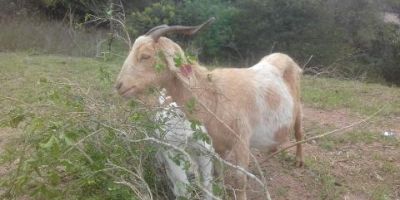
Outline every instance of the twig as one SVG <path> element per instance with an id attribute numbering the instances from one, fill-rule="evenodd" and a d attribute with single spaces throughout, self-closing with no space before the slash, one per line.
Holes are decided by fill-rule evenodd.
<path id="1" fill-rule="evenodd" d="M 144 199 L 136 187 L 135 187 L 130 183 L 124 180 L 122 181 L 114 181 L 114 183 L 127 186 L 128 187 L 140 198 L 138 199 Z"/>
<path id="2" fill-rule="evenodd" d="M 184 155 L 189 159 L 191 163 L 195 163 L 195 161 L 193 161 L 191 156 L 184 150 L 174 145 L 164 142 L 152 137 L 146 137 L 146 138 L 135 140 L 128 139 L 128 141 L 135 143 L 137 143 L 145 141 L 149 141 L 164 145 L 165 146 L 169 147 L 177 151 L 178 151 Z M 196 168 L 194 171 L 197 184 L 198 187 L 209 196 L 213 198 L 214 199 L 219 200 L 221 199 L 215 196 L 214 196 L 212 192 L 205 188 L 204 188 L 200 182 L 198 171 Z"/>
<path id="3" fill-rule="evenodd" d="M 307 139 L 292 143 L 292 144 L 269 155 L 266 157 L 266 161 L 267 160 L 276 155 L 284 151 L 297 145 L 298 144 L 306 143 L 306 142 L 324 137 L 328 135 L 346 130 L 352 128 L 368 121 L 374 117 L 379 113 L 386 107 L 384 106 L 377 111 L 371 115 L 364 119 L 357 122 L 341 128 L 331 131 L 315 136 L 308 138 Z"/>
<path id="4" fill-rule="evenodd" d="M 270 52 L 272 54 L 275 48 L 276 42 L 277 41 L 274 41 L 271 47 Z"/>
<path id="5" fill-rule="evenodd" d="M 25 102 L 12 97 L 2 96 L 1 97 L 1 98 L 13 101 L 18 102 L 25 105 L 29 105 L 29 104 Z"/>
<path id="6" fill-rule="evenodd" d="M 146 188 L 150 196 L 150 199 L 153 199 L 153 196 L 150 188 L 144 179 L 137 174 L 123 167 L 117 165 L 108 160 L 108 164 L 113 167 L 120 170 L 127 172 L 132 175 L 138 179 L 142 182 L 145 183 Z"/>
<path id="7" fill-rule="evenodd" d="M 312 59 L 313 57 L 313 56 L 312 54 L 307 61 L 302 67 L 303 71 Z"/>
<path id="8" fill-rule="evenodd" d="M 74 144 L 73 145 L 73 146 L 66 150 L 63 154 L 64 155 L 71 151 L 72 149 L 76 147 L 85 140 L 95 134 L 96 134 L 102 130 L 103 129 L 99 129 L 87 135 Z"/>

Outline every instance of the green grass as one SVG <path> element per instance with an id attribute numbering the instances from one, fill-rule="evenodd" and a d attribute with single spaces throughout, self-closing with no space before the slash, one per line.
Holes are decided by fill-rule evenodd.
<path id="1" fill-rule="evenodd" d="M 277 192 L 276 192 L 278 197 L 286 197 L 288 192 L 290 188 L 286 187 L 281 187 L 279 188 L 278 188 Z"/>
<path id="2" fill-rule="evenodd" d="M 13 199 L 28 195 L 35 199 L 104 199 L 140 199 L 139 195 L 147 195 L 144 185 L 148 185 L 156 198 L 164 198 L 167 181 L 159 181 L 156 169 L 153 168 L 155 147 L 146 143 L 134 144 L 127 142 L 126 138 L 137 139 L 143 137 L 144 133 L 154 132 L 154 125 L 150 123 L 148 110 L 143 109 L 137 102 L 122 100 L 112 89 L 113 82 L 123 62 L 123 58 L 105 60 L 51 55 L 34 55 L 26 53 L 0 53 L 0 131 L 7 131 L 7 135 L 15 135 L 9 138 L 0 138 L 8 142 L 0 156 L 0 165 L 14 165 L 13 169 L 0 180 L 0 198 Z M 371 114 L 384 105 L 387 105 L 379 116 L 380 120 L 387 117 L 400 115 L 400 89 L 375 84 L 320 78 L 315 79 L 305 75 L 303 82 L 302 91 L 303 100 L 306 105 L 325 110 L 348 109 L 352 112 L 362 115 Z M 400 143 L 395 139 L 384 137 L 367 128 L 362 128 L 342 135 L 330 136 L 317 141 L 320 148 L 329 151 L 334 151 L 343 145 L 354 144 L 367 145 L 377 142 L 399 148 Z M 306 167 L 315 174 L 314 185 L 321 199 L 339 199 L 346 189 L 334 185 L 337 179 L 326 161 L 316 161 L 309 156 L 306 160 Z M 399 173 L 397 166 L 391 162 L 385 161 L 385 157 L 380 154 L 373 157 L 383 163 L 378 169 L 382 176 Z M 382 184 L 383 189 L 371 191 L 369 195 L 375 199 L 385 199 L 393 191 L 387 185 Z M 284 172 L 288 173 L 295 168 L 283 164 L 294 162 L 293 157 L 283 152 L 279 157 L 282 162 Z M 112 167 L 111 164 L 121 166 L 136 174 L 144 180 L 133 179 L 130 174 Z M 323 132 L 336 127 L 330 127 L 313 124 L 313 128 L 305 131 Z M 115 183 L 122 180 L 133 183 L 140 194 L 134 192 L 124 185 Z M 282 188 L 274 193 L 281 197 L 287 196 L 290 189 Z M 130 134 L 125 135 L 107 126 L 116 127 Z"/>
<path id="3" fill-rule="evenodd" d="M 344 194 L 345 190 L 344 188 L 336 185 L 336 178 L 332 173 L 331 171 L 332 169 L 328 162 L 321 160 L 317 160 L 313 159 L 310 157 L 305 157 L 305 164 L 307 168 L 307 169 L 311 171 L 314 177 L 314 180 L 312 185 L 310 186 L 316 187 L 313 189 L 319 191 L 319 195 L 320 199 L 341 199 L 342 194 Z"/>
<path id="4" fill-rule="evenodd" d="M 378 84 L 363 83 L 358 81 L 348 81 L 329 78 L 313 78 L 306 75 L 302 83 L 302 97 L 305 104 L 318 108 L 328 110 L 343 109 L 348 109 L 353 112 L 364 115 L 369 115 L 384 107 L 379 116 L 392 116 L 400 114 L 400 92 L 398 87 L 389 87 Z"/>
<path id="5" fill-rule="evenodd" d="M 48 56 L 21 54 L 2 54 L 0 56 L 0 77 L 2 84 L 0 91 L 0 128 L 13 133 L 22 132 L 18 140 L 14 141 L 14 145 L 8 145 L 0 157 L 0 164 L 15 163 L 15 168 L 0 180 L 0 184 L 4 191 L 0 191 L 3 199 L 14 199 L 26 195 L 36 199 L 93 199 L 138 199 L 140 194 L 145 193 L 143 180 L 135 180 L 129 172 L 118 170 L 113 164 L 125 168 L 151 182 L 150 178 L 138 170 L 138 166 L 147 168 L 149 174 L 152 164 L 148 159 L 154 156 L 150 146 L 136 145 L 127 142 L 126 138 L 140 137 L 141 131 L 121 126 L 130 124 L 139 126 L 147 121 L 126 121 L 134 113 L 140 113 L 119 98 L 112 90 L 112 84 L 116 74 L 120 67 L 120 63 L 108 62 L 87 58 L 78 58 L 55 56 Z M 115 183 L 122 181 L 131 182 L 136 188 L 139 184 L 138 194 L 132 190 L 128 186 Z M 122 137 L 119 132 L 109 127 L 117 127 L 124 131 L 137 134 Z"/>
<path id="6" fill-rule="evenodd" d="M 388 200 L 392 199 L 389 194 L 390 194 L 390 188 L 388 186 L 380 184 L 379 184 L 375 187 L 376 188 L 372 190 L 371 195 L 373 200 Z"/>

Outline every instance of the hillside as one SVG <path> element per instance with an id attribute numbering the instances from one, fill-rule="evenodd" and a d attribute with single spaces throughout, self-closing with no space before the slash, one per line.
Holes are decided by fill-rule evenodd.
<path id="1" fill-rule="evenodd" d="M 84 199 L 141 199 L 139 194 L 144 194 L 147 190 L 143 185 L 147 184 L 155 195 L 161 195 L 162 191 L 157 191 L 160 183 L 155 179 L 152 163 L 155 149 L 144 143 L 134 144 L 127 142 L 127 138 L 140 138 L 151 126 L 147 120 L 148 112 L 137 102 L 123 100 L 114 93 L 112 86 L 123 59 L 105 60 L 47 55 L 32 55 L 24 53 L 0 53 L 0 193 L 3 199 Z M 294 168 L 294 155 L 292 150 L 278 155 L 267 161 L 264 155 L 254 152 L 266 176 L 270 191 L 273 199 L 370 199 L 383 200 L 400 198 L 400 88 L 354 81 L 305 76 L 302 82 L 302 97 L 304 105 L 304 127 L 306 138 L 336 129 L 345 127 L 357 122 L 379 111 L 371 120 L 356 127 L 305 144 L 305 168 Z M 250 181 L 249 193 L 250 199 L 261 199 L 258 186 Z M 258 174 L 253 165 L 251 171 Z M 136 178 L 132 178 L 132 171 Z"/>

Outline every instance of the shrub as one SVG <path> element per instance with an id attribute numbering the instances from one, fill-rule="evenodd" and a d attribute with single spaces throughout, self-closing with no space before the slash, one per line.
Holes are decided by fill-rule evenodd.
<path id="1" fill-rule="evenodd" d="M 155 146 L 131 142 L 127 139 L 135 139 L 143 137 L 143 133 L 151 133 L 155 127 L 149 121 L 149 112 L 138 106 L 133 102 L 126 104 L 117 104 L 119 98 L 114 98 L 109 89 L 111 85 L 111 65 L 98 62 L 80 62 L 76 65 L 67 58 L 57 58 L 48 60 L 53 60 L 51 71 L 52 76 L 40 75 L 40 77 L 35 76 L 36 71 L 43 72 L 42 64 L 38 58 L 32 58 L 36 65 L 34 73 L 25 66 L 18 66 L 19 70 L 28 71 L 28 76 L 22 79 L 26 82 L 35 86 L 27 88 L 17 88 L 14 95 L 23 98 L 17 105 L 8 107 L 0 111 L 6 113 L 0 123 L 0 127 L 11 127 L 19 129 L 23 132 L 16 144 L 8 147 L 7 152 L 1 155 L 0 160 L 2 164 L 8 163 L 15 165 L 9 173 L 0 180 L 2 198 L 13 199 L 24 196 L 29 196 L 35 199 L 97 199 L 141 199 L 152 194 L 159 195 L 156 191 L 163 192 L 163 186 L 154 178 L 156 173 L 154 163 Z M 72 81 L 87 76 L 84 81 Z M 20 103 L 27 100 L 29 104 Z M 58 70 L 64 71 L 58 75 Z"/>

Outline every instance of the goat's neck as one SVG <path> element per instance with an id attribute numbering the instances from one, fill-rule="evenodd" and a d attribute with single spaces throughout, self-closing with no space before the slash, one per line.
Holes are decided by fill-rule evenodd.
<path id="1" fill-rule="evenodd" d="M 214 110 L 216 101 L 215 99 L 216 97 L 215 92 L 216 88 L 212 84 L 212 83 L 207 76 L 210 72 L 206 69 L 200 68 L 202 67 L 193 66 L 193 74 L 190 80 L 190 85 L 188 85 L 182 81 L 175 77 L 165 85 L 167 90 L 169 94 L 173 99 L 175 101 L 181 106 L 185 106 L 188 102 L 194 100 L 195 102 L 195 107 L 196 111 L 200 110 L 201 112 L 195 112 L 198 113 L 205 113 L 203 106 L 207 106 L 209 110 Z M 197 114 L 192 117 L 199 118 L 204 118 L 204 116 Z M 185 112 L 191 116 L 190 112 Z M 202 105 L 198 105 L 200 101 Z"/>

